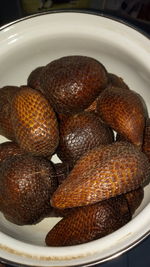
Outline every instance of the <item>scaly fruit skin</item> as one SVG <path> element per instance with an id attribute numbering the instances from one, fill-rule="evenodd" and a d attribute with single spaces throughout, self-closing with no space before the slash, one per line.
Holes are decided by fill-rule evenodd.
<path id="1" fill-rule="evenodd" d="M 15 137 L 13 128 L 11 118 L 11 103 L 14 96 L 18 91 L 19 89 L 19 87 L 15 86 L 6 86 L 0 89 L 0 134 L 11 140 L 15 140 Z"/>
<path id="2" fill-rule="evenodd" d="M 137 189 L 129 192 L 125 194 L 125 197 L 128 203 L 131 214 L 133 215 L 135 211 L 140 205 L 144 197 L 144 189 L 141 187 Z"/>
<path id="3" fill-rule="evenodd" d="M 19 147 L 17 143 L 8 141 L 8 142 L 1 143 L 0 146 L 0 164 L 1 164 L 6 160 L 11 157 L 16 156 L 22 155 L 26 153 Z"/>
<path id="4" fill-rule="evenodd" d="M 134 190 L 141 186 L 149 177 L 150 173 L 150 165 L 148 159 L 145 154 L 140 151 L 137 147 L 129 143 L 125 142 L 114 142 L 116 143 L 101 146 L 92 150 L 88 152 L 79 159 L 72 170 L 68 176 L 64 181 L 57 189 L 54 193 L 51 200 L 51 205 L 56 208 L 60 209 L 69 208 L 86 205 L 94 203 L 129 192 L 129 191 Z"/>
<path id="5" fill-rule="evenodd" d="M 89 57 L 76 55 L 74 56 L 69 56 L 63 57 L 53 61 L 46 66 L 42 75 L 41 76 L 40 81 L 42 89 L 45 95 L 49 100 L 51 104 L 56 112 L 66 114 L 66 113 L 73 114 L 80 112 L 90 105 L 99 94 L 107 85 L 108 78 L 107 77 L 107 72 L 103 65 L 95 59 Z"/>
<path id="6" fill-rule="evenodd" d="M 73 167 L 78 159 L 84 154 L 88 151 L 103 144 L 108 144 L 113 142 L 114 140 L 114 135 L 112 130 L 105 124 L 101 121 L 100 117 L 95 114 L 93 113 L 95 112 L 81 112 L 83 113 L 76 114 L 70 117 L 60 124 L 60 141 L 57 150 L 57 154 L 60 159 L 64 162 L 68 162 L 71 167 Z"/>
<path id="7" fill-rule="evenodd" d="M 97 104 L 97 111 L 103 121 L 129 141 L 138 146 L 141 147 L 143 140 L 143 133 L 145 125 L 145 112 L 143 104 L 139 97 L 135 92 L 121 88 L 119 88 L 109 87 L 101 93 L 98 99 Z"/>
<path id="8" fill-rule="evenodd" d="M 149 117 L 146 121 L 146 124 L 144 132 L 143 144 L 142 149 L 143 151 L 147 156 L 150 162 L 150 119 Z"/>
<path id="9" fill-rule="evenodd" d="M 127 203 L 124 197 L 120 196 L 120 197 L 107 200 L 88 206 L 75 209 L 68 216 L 64 218 L 56 224 L 52 230 L 47 234 L 45 242 L 49 246 L 68 246 L 80 244 L 84 243 L 100 238 L 109 234 L 113 232 L 121 227 L 125 224 L 131 219 L 131 215 L 129 211 Z"/>
<path id="10" fill-rule="evenodd" d="M 45 217 L 51 212 L 50 199 L 53 193 L 57 187 L 57 181 L 55 177 L 55 173 L 52 164 L 47 160 L 41 157 L 35 157 L 27 155 L 22 156 L 16 156 L 9 159 L 4 162 L 1 167 L 0 178 L 0 209 L 3 213 L 6 218 L 13 223 L 20 225 L 33 224 L 38 222 Z"/>
<path id="11" fill-rule="evenodd" d="M 45 98 L 42 93 L 36 90 L 32 89 L 28 87 L 22 87 L 18 93 L 15 96 L 12 102 L 12 112 L 11 116 L 16 139 L 20 147 L 27 152 L 34 154 L 32 155 L 45 156 L 51 155 L 54 153 L 59 141 L 59 136 L 58 125 L 55 113 L 49 103 Z"/>
<path id="12" fill-rule="evenodd" d="M 27 85 L 32 88 L 35 89 L 42 91 L 42 89 L 40 83 L 40 76 L 44 70 L 44 68 L 45 67 L 41 66 L 39 67 L 38 67 L 31 72 L 28 77 L 27 81 Z"/>

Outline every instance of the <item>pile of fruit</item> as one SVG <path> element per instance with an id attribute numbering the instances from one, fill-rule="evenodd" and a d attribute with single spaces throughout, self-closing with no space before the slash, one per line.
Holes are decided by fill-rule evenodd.
<path id="1" fill-rule="evenodd" d="M 47 233 L 45 241 L 48 246 L 64 246 L 80 244 L 94 240 L 107 235 L 118 229 L 131 220 L 132 216 L 141 203 L 144 196 L 143 187 L 149 182 L 150 172 L 150 121 L 145 103 L 141 96 L 129 88 L 122 78 L 108 72 L 102 64 L 93 58 L 76 55 L 63 57 L 53 61 L 45 66 L 41 66 L 32 71 L 27 80 L 27 84 L 23 86 L 6 86 L 0 89 L 0 134 L 11 140 L 0 144 L 0 210 L 9 221 L 19 225 L 34 224 L 46 217 L 58 216 L 63 218 Z M 55 153 L 63 163 L 55 163 L 51 160 Z"/>

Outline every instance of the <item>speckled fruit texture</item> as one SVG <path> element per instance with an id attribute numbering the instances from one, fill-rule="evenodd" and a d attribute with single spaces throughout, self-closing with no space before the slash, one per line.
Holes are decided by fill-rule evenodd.
<path id="1" fill-rule="evenodd" d="M 51 104 L 54 108 L 56 112 L 61 113 L 77 113 L 83 110 L 90 105 L 99 94 L 107 85 L 108 79 L 106 70 L 103 65 L 96 60 L 92 58 L 84 56 L 67 56 L 53 61 L 46 66 L 42 74 L 40 83 L 43 91 L 48 98 Z"/>
<path id="2" fill-rule="evenodd" d="M 102 92 L 98 99 L 97 106 L 97 111 L 98 113 L 105 122 L 116 131 L 128 140 L 134 144 L 141 147 L 143 140 L 143 133 L 145 125 L 145 112 L 143 104 L 141 100 L 137 94 L 135 92 L 121 88 L 110 87 L 108 88 Z"/>
<path id="3" fill-rule="evenodd" d="M 23 87 L 15 96 L 12 102 L 12 121 L 16 138 L 17 141 L 22 149 L 35 155 L 40 155 L 44 156 L 51 155 L 54 153 L 59 141 L 58 123 L 54 112 L 48 101 L 44 97 L 41 92 L 35 90 L 28 87 Z"/>
<path id="4" fill-rule="evenodd" d="M 54 193 L 51 202 L 52 206 L 59 208 L 68 208 L 87 205 L 90 204 L 119 195 L 138 188 L 147 180 L 150 174 L 150 165 L 148 159 L 145 154 L 140 151 L 137 147 L 129 143 L 125 142 L 117 142 L 112 144 L 99 147 L 88 152 L 79 159 L 73 169 L 63 183 L 58 188 Z"/>

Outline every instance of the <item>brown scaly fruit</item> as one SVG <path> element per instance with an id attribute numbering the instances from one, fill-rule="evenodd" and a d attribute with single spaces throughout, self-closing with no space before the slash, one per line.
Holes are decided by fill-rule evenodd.
<path id="1" fill-rule="evenodd" d="M 140 205 L 144 197 L 144 191 L 142 187 L 141 187 L 137 189 L 129 192 L 125 194 L 125 197 L 128 203 L 131 214 L 133 215 L 135 211 Z"/>
<path id="2" fill-rule="evenodd" d="M 14 96 L 12 103 L 12 112 L 11 116 L 15 135 L 17 142 L 21 148 L 27 152 L 34 154 L 32 155 L 45 156 L 51 155 L 54 153 L 59 141 L 59 136 L 58 125 L 55 113 L 47 100 L 42 93 L 36 90 L 32 89 L 28 87 L 22 87 L 18 93 Z"/>
<path id="3" fill-rule="evenodd" d="M 0 134 L 11 140 L 15 140 L 15 138 L 12 124 L 11 117 L 11 103 L 14 96 L 18 91 L 19 89 L 19 87 L 15 86 L 6 86 L 0 89 Z"/>
<path id="4" fill-rule="evenodd" d="M 113 142 L 114 140 L 114 136 L 113 132 L 107 125 L 102 122 L 99 116 L 98 116 L 93 112 L 82 112 L 71 116 L 60 124 L 60 139 L 59 144 L 57 150 L 57 154 L 60 159 L 64 162 L 68 162 L 71 168 L 72 168 L 77 160 L 84 154 L 88 151 L 103 144 L 108 144 Z"/>
<path id="5" fill-rule="evenodd" d="M 80 112 L 90 105 L 99 94 L 107 85 L 108 79 L 106 70 L 102 64 L 96 60 L 90 57 L 77 55 L 69 56 L 63 57 L 53 61 L 46 66 L 43 73 L 40 77 L 40 83 L 43 91 L 46 96 L 49 100 L 55 111 L 58 113 L 67 114 L 65 113 L 74 114 Z"/>
<path id="6" fill-rule="evenodd" d="M 32 71 L 29 75 L 27 79 L 27 85 L 32 88 L 35 89 L 42 91 L 42 89 L 40 83 L 40 76 L 44 70 L 44 66 L 39 66 L 41 67 L 38 67 Z"/>
<path id="7" fill-rule="evenodd" d="M 150 119 L 149 117 L 146 121 L 146 124 L 144 132 L 143 144 L 142 149 L 143 151 L 147 156 L 150 162 Z"/>
<path id="8" fill-rule="evenodd" d="M 120 196 L 121 197 L 114 198 L 97 203 L 96 204 L 83 207 L 76 209 L 74 209 L 72 213 L 57 223 L 54 227 L 47 235 L 45 241 L 48 246 L 68 246 L 80 244 L 84 243 L 100 238 L 109 234 L 113 232 L 121 227 L 127 223 L 131 219 L 131 215 L 126 201 L 124 197 Z"/>
<path id="9" fill-rule="evenodd" d="M 138 146 L 141 147 L 143 140 L 143 133 L 145 125 L 145 112 L 143 104 L 139 97 L 135 92 L 121 88 L 118 88 L 110 87 L 106 89 L 100 94 L 100 95 L 97 102 L 97 111 L 103 121 L 129 141 Z"/>
<path id="10" fill-rule="evenodd" d="M 0 164 L 1 164 L 6 160 L 11 157 L 16 156 L 22 155 L 26 153 L 19 147 L 17 143 L 8 141 L 8 142 L 1 143 L 0 146 Z"/>
<path id="11" fill-rule="evenodd" d="M 115 143 L 107 145 L 100 146 L 88 152 L 79 159 L 72 170 L 64 181 L 57 189 L 54 193 L 51 200 L 51 205 L 56 208 L 60 209 L 69 208 L 86 205 L 94 203 L 129 192 L 129 191 L 134 190 L 141 186 L 149 178 L 150 172 L 150 164 L 146 155 L 142 152 L 134 145 L 126 142 L 115 142 Z"/>
<path id="12" fill-rule="evenodd" d="M 15 224 L 21 225 L 30 224 L 34 224 L 38 222 L 45 217 L 51 212 L 50 199 L 53 193 L 57 187 L 57 181 L 55 177 L 55 173 L 51 162 L 41 157 L 35 157 L 27 155 L 19 156 L 12 157 L 7 160 L 3 163 L 1 167 L 0 178 L 0 210 L 8 220 Z"/>

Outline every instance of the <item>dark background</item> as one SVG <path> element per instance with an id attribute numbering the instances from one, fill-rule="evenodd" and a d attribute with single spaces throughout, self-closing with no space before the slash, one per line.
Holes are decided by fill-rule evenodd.
<path id="1" fill-rule="evenodd" d="M 148 36 L 150 36 L 150 1 L 145 0 L 141 1 L 129 0 L 98 0 L 88 1 L 84 0 L 78 1 L 63 1 L 59 0 L 49 1 L 45 1 L 45 4 L 42 4 L 42 1 L 38 0 L 31 1 L 27 0 L 0 0 L 0 26 L 13 21 L 20 18 L 39 12 L 58 9 L 63 8 L 77 8 L 95 10 L 98 12 L 106 14 L 112 17 L 118 18 L 135 26 L 141 31 Z M 134 248 L 130 250 L 121 256 L 113 260 L 103 264 L 97 265 L 103 267 L 150 267 L 150 236 Z"/>

